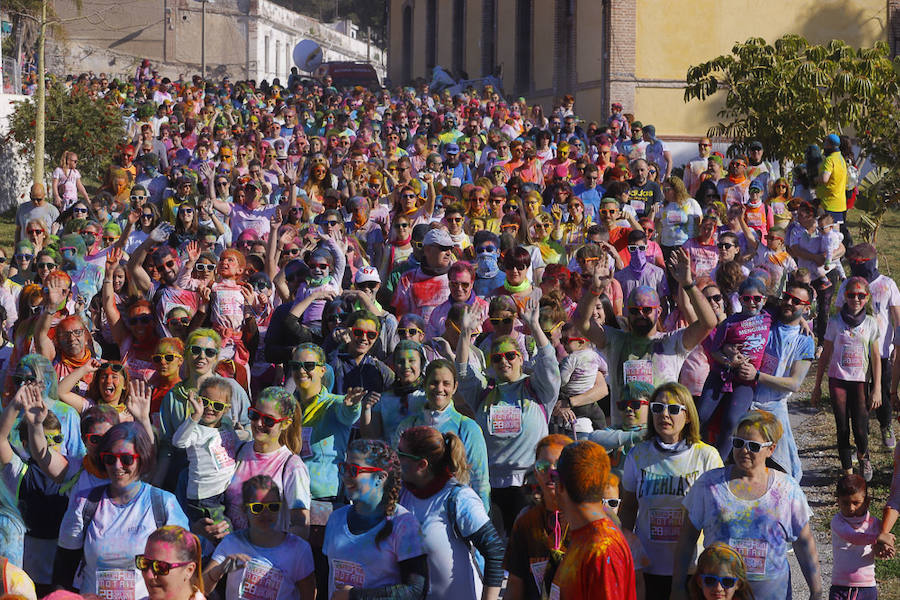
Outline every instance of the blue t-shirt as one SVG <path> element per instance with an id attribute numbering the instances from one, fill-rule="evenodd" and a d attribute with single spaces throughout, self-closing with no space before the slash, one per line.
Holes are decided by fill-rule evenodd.
<path id="1" fill-rule="evenodd" d="M 812 361 L 814 358 L 815 346 L 813 338 L 803 333 L 799 325 L 791 326 L 775 320 L 772 324 L 760 367 L 760 372 L 777 377 L 789 376 L 794 362 L 802 360 Z M 759 404 L 776 401 L 786 401 L 791 392 L 774 388 L 763 383 L 759 383 L 755 401 Z"/>

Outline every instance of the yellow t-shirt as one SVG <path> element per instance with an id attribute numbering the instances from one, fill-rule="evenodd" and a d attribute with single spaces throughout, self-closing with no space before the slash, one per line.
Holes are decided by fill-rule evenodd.
<path id="1" fill-rule="evenodd" d="M 843 212 L 847 210 L 846 197 L 847 169 L 846 163 L 839 151 L 834 151 L 826 157 L 822 164 L 820 175 L 827 172 L 831 174 L 827 183 L 818 185 L 816 190 L 817 196 L 826 211 L 835 212 Z"/>

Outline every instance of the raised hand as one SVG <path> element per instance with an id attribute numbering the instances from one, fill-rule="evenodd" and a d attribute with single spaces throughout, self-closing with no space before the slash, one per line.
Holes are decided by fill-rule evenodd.
<path id="1" fill-rule="evenodd" d="M 211 299 L 212 290 L 210 286 L 204 286 L 199 288 L 198 288 L 197 292 L 201 302 L 205 304 L 209 303 Z"/>
<path id="2" fill-rule="evenodd" d="M 679 248 L 670 255 L 668 266 L 671 274 L 676 281 L 683 286 L 693 284 L 693 276 L 691 270 L 691 265 L 690 256 L 683 248 Z"/>
<path id="3" fill-rule="evenodd" d="M 186 247 L 186 252 L 191 263 L 195 263 L 199 258 L 201 253 L 201 247 L 198 241 L 190 241 Z"/>
<path id="4" fill-rule="evenodd" d="M 360 403 L 363 399 L 366 393 L 366 389 L 361 387 L 352 387 L 348 388 L 347 392 L 344 397 L 344 404 L 347 406 L 353 406 Z"/>
<path id="5" fill-rule="evenodd" d="M 19 391 L 24 395 L 19 399 L 19 403 L 24 412 L 24 417 L 30 426 L 34 427 L 43 423 L 48 413 L 48 409 L 43 400 L 41 388 L 37 383 L 23 385 Z M 19 392 L 15 395 L 19 398 Z"/>
<path id="6" fill-rule="evenodd" d="M 197 390 L 194 389 L 190 391 L 188 398 L 188 404 L 190 409 L 189 416 L 193 421 L 198 422 L 200 421 L 203 411 L 203 407 L 198 394 Z"/>
<path id="7" fill-rule="evenodd" d="M 420 175 L 420 177 L 423 182 L 427 184 L 433 184 L 434 181 L 434 177 L 432 173 L 426 172 Z"/>
<path id="8" fill-rule="evenodd" d="M 45 288 L 45 305 L 55 311 L 67 301 L 69 295 L 68 284 L 59 278 L 48 278 Z"/>
<path id="9" fill-rule="evenodd" d="M 173 228 L 168 222 L 163 222 L 158 225 L 150 232 L 149 236 L 155 243 L 162 243 L 167 240 Z"/>
<path id="10" fill-rule="evenodd" d="M 525 323 L 527 323 L 533 328 L 539 322 L 540 310 L 539 300 L 533 297 L 529 298 L 524 307 L 520 308 L 519 313 Z"/>
<path id="11" fill-rule="evenodd" d="M 481 315 L 481 311 L 477 308 L 473 306 L 469 306 L 462 316 L 460 327 L 461 330 L 470 332 L 475 331 L 482 325 Z"/>
<path id="12" fill-rule="evenodd" d="M 127 219 L 134 226 L 140 219 L 141 213 L 141 209 L 133 208 L 128 212 Z"/>
<path id="13" fill-rule="evenodd" d="M 149 421 L 152 392 L 152 387 L 142 380 L 132 379 L 128 385 L 128 396 L 126 402 L 126 408 L 137 421 Z"/>
<path id="14" fill-rule="evenodd" d="M 250 284 L 246 283 L 241 285 L 241 293 L 244 298 L 245 305 L 253 305 L 255 296 L 255 292 Z"/>

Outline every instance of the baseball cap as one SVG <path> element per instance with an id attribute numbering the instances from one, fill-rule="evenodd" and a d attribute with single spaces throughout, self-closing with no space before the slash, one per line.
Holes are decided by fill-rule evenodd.
<path id="1" fill-rule="evenodd" d="M 838 135 L 833 133 L 828 135 L 825 139 L 826 139 L 826 141 L 830 142 L 836 146 L 840 146 L 840 139 Z"/>
<path id="2" fill-rule="evenodd" d="M 371 282 L 381 283 L 380 277 L 376 268 L 369 266 L 365 266 L 358 269 L 354 277 L 354 283 L 357 284 Z"/>
<path id="3" fill-rule="evenodd" d="M 458 145 L 454 143 L 449 143 L 445 145 L 445 153 L 448 154 L 458 154 L 460 150 Z"/>
<path id="4" fill-rule="evenodd" d="M 749 192 L 753 192 L 755 190 L 759 192 L 762 192 L 762 186 L 758 183 L 755 182 L 751 183 L 748 190 Z"/>
<path id="5" fill-rule="evenodd" d="M 423 241 L 423 245 L 426 246 L 432 245 L 447 248 L 453 247 L 455 244 L 447 231 L 439 228 L 434 228 L 427 232 Z"/>
<path id="6" fill-rule="evenodd" d="M 643 128 L 643 125 L 641 121 L 634 121 L 631 125 L 632 128 Z"/>
<path id="7" fill-rule="evenodd" d="M 761 142 L 757 140 L 755 140 L 751 142 L 749 146 L 749 150 L 763 150 L 763 146 Z"/>

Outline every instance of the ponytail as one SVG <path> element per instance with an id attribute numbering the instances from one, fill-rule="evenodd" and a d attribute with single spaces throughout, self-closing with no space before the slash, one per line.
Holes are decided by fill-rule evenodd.
<path id="1" fill-rule="evenodd" d="M 470 470 L 465 445 L 457 435 L 449 432 L 442 434 L 432 427 L 420 426 L 405 430 L 401 436 L 401 440 L 403 445 L 409 453 L 427 459 L 431 473 L 436 476 L 449 475 L 454 477 L 461 483 L 465 484 L 469 482 Z"/>
<path id="2" fill-rule="evenodd" d="M 455 433 L 448 432 L 443 434 L 445 450 L 442 462 L 442 465 L 447 473 L 453 476 L 458 481 L 463 484 L 468 484 L 470 477 L 470 467 L 467 456 L 465 447 L 461 439 Z"/>

